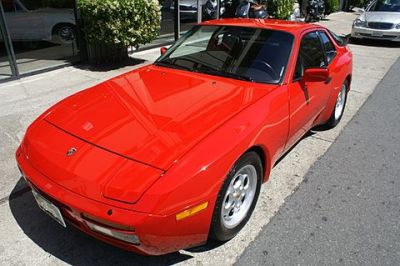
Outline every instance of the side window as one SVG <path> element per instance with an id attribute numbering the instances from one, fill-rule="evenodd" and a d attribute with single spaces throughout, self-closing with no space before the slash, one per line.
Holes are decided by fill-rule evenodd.
<path id="1" fill-rule="evenodd" d="M 305 35 L 301 41 L 299 53 L 297 60 L 295 72 L 294 76 L 294 80 L 300 79 L 305 69 L 314 68 L 321 68 L 326 66 L 325 61 L 324 52 L 323 52 L 320 40 L 316 32 L 312 32 Z"/>
<path id="2" fill-rule="evenodd" d="M 327 60 L 328 65 L 336 55 L 336 50 L 334 46 L 329 38 L 325 32 L 321 31 L 319 33 L 323 44 Z"/>

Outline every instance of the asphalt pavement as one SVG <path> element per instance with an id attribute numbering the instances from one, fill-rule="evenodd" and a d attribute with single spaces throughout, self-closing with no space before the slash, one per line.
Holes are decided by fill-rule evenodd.
<path id="1" fill-rule="evenodd" d="M 335 264 L 354 265 L 400 265 L 400 118 L 400 58 L 392 67 L 364 105 L 325 154 L 312 166 L 295 193 L 290 196 L 277 214 L 263 229 L 238 260 L 237 265 L 331 265 Z"/>

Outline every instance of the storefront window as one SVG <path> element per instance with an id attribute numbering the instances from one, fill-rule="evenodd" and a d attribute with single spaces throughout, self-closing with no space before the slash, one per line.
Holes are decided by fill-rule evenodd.
<path id="1" fill-rule="evenodd" d="M 0 80 L 3 79 L 12 77 L 13 74 L 11 68 L 11 62 L 12 62 L 10 50 L 10 42 L 6 43 L 7 39 L 6 28 L 5 24 L 4 17 L 2 17 L 2 6 L 0 6 Z"/>
<path id="2" fill-rule="evenodd" d="M 2 4 L 4 9 L 4 16 L 9 34 L 13 45 L 18 69 L 21 74 L 44 69 L 54 67 L 79 60 L 76 38 L 76 25 L 74 13 L 75 2 L 72 0 L 2 0 Z"/>

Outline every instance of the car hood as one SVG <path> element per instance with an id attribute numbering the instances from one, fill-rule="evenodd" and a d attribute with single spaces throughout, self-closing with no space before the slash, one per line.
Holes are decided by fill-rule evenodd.
<path id="1" fill-rule="evenodd" d="M 148 165 L 161 170 L 166 170 L 184 154 L 205 137 L 229 119 L 252 103 L 272 90 L 277 85 L 265 85 L 177 70 L 152 65 L 119 76 L 76 94 L 59 103 L 46 114 L 44 119 L 55 126 L 86 142 L 129 159 Z"/>
<path id="2" fill-rule="evenodd" d="M 397 24 L 400 23 L 400 12 L 364 12 L 360 17 L 361 20 L 365 20 L 369 22 L 384 22 Z"/>
<path id="3" fill-rule="evenodd" d="M 112 205 L 117 204 L 116 201 L 124 203 L 132 204 L 138 201 L 143 194 L 164 172 L 152 167 L 114 154 L 71 135 L 43 120 L 39 119 L 29 128 L 22 143 L 21 148 L 26 161 L 39 172 L 58 185 L 68 190 L 85 197 Z M 28 177 L 31 182 L 35 183 L 35 174 Z M 49 184 L 41 188 L 44 190 L 53 186 Z"/>

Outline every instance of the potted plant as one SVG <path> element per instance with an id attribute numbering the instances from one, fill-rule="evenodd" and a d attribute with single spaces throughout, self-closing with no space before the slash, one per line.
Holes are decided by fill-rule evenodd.
<path id="1" fill-rule="evenodd" d="M 89 62 L 96 64 L 121 62 L 128 58 L 128 47 L 148 43 L 155 39 L 159 33 L 161 17 L 160 7 L 157 0 L 78 0 L 77 5 L 80 16 L 81 26 L 86 42 L 88 58 Z"/>

